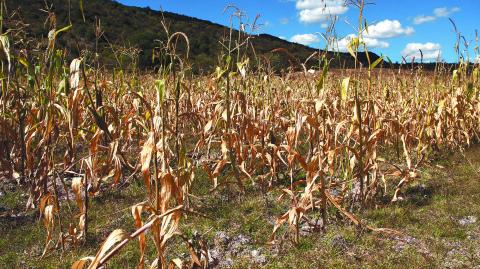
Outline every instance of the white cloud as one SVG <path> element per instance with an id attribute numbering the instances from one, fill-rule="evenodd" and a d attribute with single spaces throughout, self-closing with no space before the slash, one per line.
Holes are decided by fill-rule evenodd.
<path id="1" fill-rule="evenodd" d="M 442 8 L 437 8 L 433 11 L 435 15 L 435 16 L 440 17 L 447 17 L 451 14 L 460 11 L 460 8 L 458 7 L 454 7 L 450 9 L 446 7 L 440 7 Z"/>
<path id="2" fill-rule="evenodd" d="M 475 58 L 474 63 L 480 64 L 480 55 L 479 55 Z"/>
<path id="3" fill-rule="evenodd" d="M 426 60 L 434 60 L 440 57 L 441 55 L 441 45 L 437 43 L 428 42 L 426 43 L 408 43 L 402 52 L 402 56 L 410 60 L 414 58 L 417 59 L 421 59 L 422 55 L 421 54 L 422 51 L 423 55 L 423 59 Z"/>
<path id="4" fill-rule="evenodd" d="M 290 40 L 290 41 L 301 44 L 305 45 L 309 45 L 313 43 L 319 42 L 320 40 L 317 35 L 311 34 L 296 34 L 298 35 L 294 35 Z"/>
<path id="5" fill-rule="evenodd" d="M 343 0 L 296 0 L 296 8 L 300 10 L 307 9 L 314 9 L 320 7 L 344 6 L 345 6 L 345 1 Z"/>
<path id="6" fill-rule="evenodd" d="M 296 6 L 297 10 L 300 10 L 300 21 L 306 23 L 315 23 L 319 22 L 323 23 L 327 21 L 330 17 L 338 15 L 343 14 L 348 11 L 348 7 L 345 3 L 345 0 L 296 0 Z"/>
<path id="7" fill-rule="evenodd" d="M 436 17 L 434 16 L 430 16 L 420 15 L 415 17 L 413 22 L 417 25 L 432 21 L 436 20 Z"/>
<path id="8" fill-rule="evenodd" d="M 367 48 L 388 48 L 390 43 L 383 41 L 373 38 L 363 37 L 362 41 L 366 44 Z M 337 41 L 338 49 L 340 51 L 347 51 L 347 47 L 351 40 L 357 36 L 355 34 L 351 34 Z M 359 49 L 362 49 L 362 46 L 360 46 Z"/>
<path id="9" fill-rule="evenodd" d="M 368 33 L 365 33 L 364 36 L 370 38 L 390 38 L 399 36 L 404 35 L 409 35 L 413 33 L 414 29 L 410 27 L 403 28 L 401 24 L 398 20 L 389 20 L 387 19 L 382 21 L 368 27 Z"/>
<path id="10" fill-rule="evenodd" d="M 366 44 L 367 48 L 387 48 L 389 47 L 389 43 L 384 41 L 381 41 L 377 39 L 364 37 L 363 40 L 364 43 Z"/>
<path id="11" fill-rule="evenodd" d="M 446 8 L 448 7 L 439 7 L 441 8 L 436 8 L 432 11 L 434 15 L 427 15 L 429 16 L 422 15 L 416 16 L 414 19 L 414 24 L 418 24 L 416 25 L 422 24 L 428 22 L 434 21 L 438 18 L 443 17 L 447 17 L 452 14 L 460 11 L 460 8 L 458 7 Z"/>

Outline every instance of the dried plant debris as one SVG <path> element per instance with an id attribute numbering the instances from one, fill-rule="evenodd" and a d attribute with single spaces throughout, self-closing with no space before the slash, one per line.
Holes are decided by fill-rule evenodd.
<path id="1" fill-rule="evenodd" d="M 158 64 L 153 73 L 138 69 L 139 50 L 110 45 L 117 65 L 110 68 L 101 62 L 96 52 L 82 47 L 74 60 L 57 37 L 68 33 L 74 25 L 59 25 L 54 12 L 46 5 L 48 36 L 32 41 L 16 12 L 2 15 L 11 27 L 0 35 L 0 199 L 13 203 L 0 206 L 0 220 L 25 226 L 35 225 L 27 213 L 18 213 L 20 207 L 40 222 L 43 238 L 39 258 L 46 259 L 59 253 L 64 257 L 71 250 L 91 246 L 71 263 L 71 268 L 103 268 L 135 244 L 135 265 L 139 268 L 186 268 L 233 267 L 239 258 L 259 266 L 269 264 L 274 252 L 289 244 L 300 249 L 306 244 L 304 239 L 316 233 L 325 234 L 332 225 L 352 226 L 357 236 L 370 235 L 394 242 L 395 252 L 413 248 L 426 259 L 432 259 L 432 251 L 428 243 L 381 221 L 371 222 L 362 214 L 369 209 L 408 206 L 428 206 L 437 190 L 429 185 L 426 170 L 435 155 L 454 151 L 461 152 L 478 142 L 480 127 L 480 77 L 478 65 L 461 60 L 452 72 L 440 63 L 433 73 L 414 64 L 411 70 L 383 68 L 383 57 L 354 70 L 330 70 L 328 55 L 323 51 L 314 54 L 304 63 L 292 60 L 292 67 L 281 75 L 272 71 L 268 58 L 256 57 L 250 36 L 244 27 L 220 42 L 224 51 L 219 55 L 215 73 L 194 77 L 191 72 L 189 36 L 182 32 L 172 32 L 164 20 L 161 26 L 167 37 L 152 44 L 152 60 Z M 193 234 L 181 228 L 193 217 L 218 220 L 220 208 L 236 202 L 235 212 L 246 204 L 250 193 L 266 208 L 259 216 L 271 224 L 260 248 L 258 239 L 244 233 L 233 236 L 225 229 L 216 232 L 212 242 L 206 234 Z M 465 256 L 462 248 L 453 247 L 447 256 L 446 267 L 477 266 L 478 253 L 471 253 L 471 260 L 460 261 L 454 257 Z M 341 236 L 332 238 L 333 249 L 359 260 L 368 256 L 351 249 L 353 244 Z M 464 215 L 449 223 L 472 229 L 478 225 L 478 215 L 464 211 Z M 112 198 L 130 187 L 140 190 L 128 204 L 119 209 L 120 199 Z M 358 50 L 367 51 L 366 45 L 356 37 L 347 47 L 358 67 Z M 95 18 L 95 41 L 105 38 L 101 19 Z M 242 25 L 243 13 L 234 5 L 225 10 Z M 108 211 L 109 221 L 100 229 L 94 228 L 102 210 Z M 323 72 L 308 72 L 306 62 L 316 58 Z M 13 201 L 11 193 L 12 186 L 28 196 Z M 235 220 L 242 224 L 251 212 L 246 211 Z M 210 215 L 203 212 L 207 205 L 214 205 Z M 271 54 L 288 53 L 287 49 L 276 49 Z M 249 232 L 260 227 L 251 225 Z"/>

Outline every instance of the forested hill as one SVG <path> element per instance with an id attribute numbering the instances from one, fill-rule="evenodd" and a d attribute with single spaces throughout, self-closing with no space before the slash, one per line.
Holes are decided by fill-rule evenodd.
<path id="1" fill-rule="evenodd" d="M 25 29 L 30 38 L 46 40 L 52 25 L 45 24 L 49 9 L 56 18 L 56 30 L 69 25 L 69 18 L 73 25 L 70 30 L 60 35 L 58 42 L 60 46 L 66 48 L 72 58 L 77 56 L 84 48 L 94 52 L 95 44 L 95 20 L 99 17 L 104 35 L 100 40 L 97 47 L 103 63 L 107 66 L 117 62 L 112 52 L 112 47 L 117 49 L 135 47 L 139 49 L 139 65 L 143 68 L 153 67 L 152 52 L 159 44 L 159 40 L 166 40 L 166 34 L 162 26 L 162 13 L 151 9 L 126 6 L 111 0 L 84 0 L 84 21 L 78 0 L 68 0 L 6 0 L 8 14 L 15 20 L 20 19 L 28 25 Z M 222 48 L 221 42 L 229 33 L 229 28 L 208 21 L 168 12 L 163 12 L 163 16 L 170 28 L 171 33 L 179 31 L 184 33 L 188 36 L 190 44 L 190 62 L 196 71 L 209 71 L 217 65 Z M 299 67 L 299 63 L 305 61 L 316 49 L 294 43 L 266 34 L 251 36 L 251 41 L 258 56 L 269 60 L 273 68 L 277 70 L 293 65 Z M 331 63 L 331 67 L 351 67 L 355 64 L 353 58 L 347 53 L 339 53 L 335 54 L 330 52 L 327 57 L 336 57 Z M 361 52 L 358 59 L 366 65 L 366 56 Z M 373 53 L 369 53 L 372 61 L 379 57 Z M 15 27 L 8 24 L 8 19 L 5 26 Z M 311 61 L 312 66 L 317 62 Z M 238 35 L 235 30 L 234 36 Z M 49 3 L 47 8 L 45 2 Z M 279 48 L 283 50 L 274 50 Z"/>

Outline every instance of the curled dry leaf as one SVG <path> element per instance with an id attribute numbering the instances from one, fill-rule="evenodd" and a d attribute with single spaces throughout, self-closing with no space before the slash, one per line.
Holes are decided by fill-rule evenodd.
<path id="1" fill-rule="evenodd" d="M 112 232 L 107 238 L 101 246 L 95 257 L 86 257 L 79 260 L 72 264 L 71 269 L 83 269 L 86 264 L 90 261 L 88 269 L 94 269 L 98 268 L 101 264 L 100 263 L 103 258 L 107 255 L 109 250 L 118 243 L 127 238 L 128 238 L 128 234 L 126 234 L 122 229 L 117 229 Z"/>
<path id="2" fill-rule="evenodd" d="M 150 170 L 149 172 L 150 163 L 154 149 L 155 146 L 154 141 L 154 132 L 150 132 L 149 135 L 148 139 L 143 146 L 140 156 L 141 156 L 140 163 L 141 161 L 141 169 L 144 180 L 145 186 L 147 187 L 147 191 L 150 192 L 151 191 L 150 182 Z"/>

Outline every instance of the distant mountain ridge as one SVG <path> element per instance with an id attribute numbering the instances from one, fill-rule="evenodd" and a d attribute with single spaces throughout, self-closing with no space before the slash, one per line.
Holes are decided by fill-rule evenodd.
<path id="1" fill-rule="evenodd" d="M 99 18 L 106 38 L 99 41 L 98 48 L 103 61 L 107 65 L 115 61 L 109 44 L 119 45 L 127 47 L 136 47 L 140 49 L 139 64 L 141 68 L 148 68 L 153 66 L 152 57 L 152 51 L 159 44 L 154 40 L 166 40 L 166 35 L 161 24 L 162 18 L 162 13 L 148 8 L 130 7 L 111 0 L 84 0 L 85 23 L 77 0 L 71 0 L 70 9 L 67 0 L 48 0 L 47 2 L 52 4 L 52 10 L 56 16 L 57 29 L 69 25 L 69 13 L 73 27 L 67 32 L 62 34 L 59 39 L 59 45 L 66 48 L 69 52 L 71 57 L 77 57 L 83 47 L 93 51 L 95 44 L 95 18 Z M 190 45 L 190 62 L 197 71 L 211 71 L 216 65 L 222 48 L 219 41 L 229 33 L 229 28 L 212 22 L 169 12 L 163 12 L 163 17 L 169 26 L 171 32 L 183 32 L 188 36 Z M 303 62 L 313 53 L 319 50 L 288 41 L 266 34 L 252 36 L 251 42 L 257 55 L 265 56 L 276 70 L 284 69 L 293 64 L 298 68 L 299 62 Z M 32 38 L 47 38 L 49 27 L 44 25 L 47 14 L 40 9 L 45 9 L 44 1 L 34 0 L 6 0 L 8 11 L 18 10 L 22 20 L 30 26 L 26 29 Z M 354 58 L 347 53 L 338 53 L 328 52 L 327 57 L 335 58 L 331 63 L 331 67 L 345 67 L 349 68 L 354 66 Z M 367 58 L 365 53 L 359 53 L 358 57 L 360 62 L 367 65 Z M 372 62 L 380 57 L 371 52 L 369 55 Z M 311 66 L 319 63 L 311 61 Z M 180 52 L 186 49 L 179 47 Z M 283 50 L 272 51 L 279 48 Z"/>

